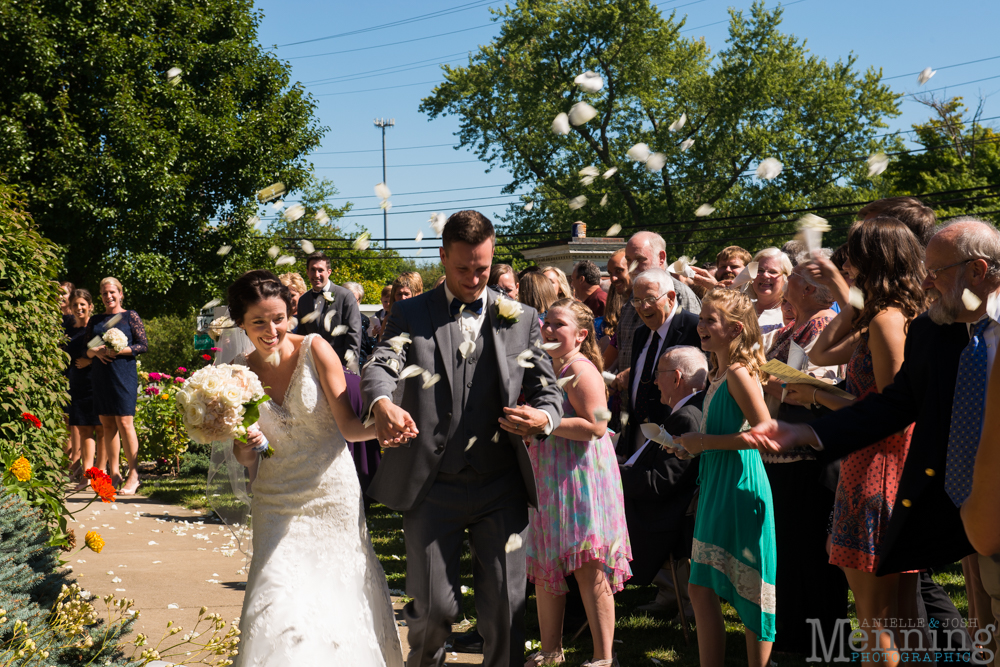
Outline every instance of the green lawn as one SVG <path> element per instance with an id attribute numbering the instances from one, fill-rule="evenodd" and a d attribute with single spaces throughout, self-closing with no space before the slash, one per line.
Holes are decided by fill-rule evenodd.
<path id="1" fill-rule="evenodd" d="M 655 664 L 652 659 L 677 667 L 695 667 L 699 665 L 696 637 L 692 633 L 690 646 L 686 645 L 676 614 L 636 612 L 635 608 L 652 600 L 655 595 L 654 587 L 627 586 L 616 598 L 616 650 L 623 667 Z M 366 516 L 374 548 L 385 571 L 389 587 L 395 591 L 405 590 L 405 548 L 400 515 L 380 505 L 373 505 Z M 139 491 L 160 502 L 178 504 L 194 509 L 207 508 L 204 478 L 164 478 L 144 480 Z M 735 665 L 747 664 L 743 628 L 734 609 L 726 603 L 723 608 L 727 632 L 725 663 Z M 961 567 L 957 564 L 935 573 L 935 579 L 943 585 L 962 615 L 967 614 L 967 603 Z M 565 646 L 568 667 L 579 665 L 592 656 L 592 644 L 589 631 L 584 631 L 576 641 Z M 472 623 L 476 615 L 472 597 L 471 557 L 467 549 L 463 554 L 461 584 L 469 589 L 462 602 L 465 616 Z M 538 631 L 533 594 L 528 601 L 527 623 L 529 640 L 538 640 Z M 818 663 L 807 663 L 803 657 L 785 655 L 776 657 L 781 667 L 811 667 Z M 850 596 L 850 613 L 853 620 L 853 596 Z M 567 643 L 575 628 L 566 635 Z M 688 628 L 695 629 L 692 621 Z"/>

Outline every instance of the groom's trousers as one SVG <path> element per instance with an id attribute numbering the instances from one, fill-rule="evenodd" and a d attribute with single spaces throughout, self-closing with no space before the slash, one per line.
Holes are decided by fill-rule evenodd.
<path id="1" fill-rule="evenodd" d="M 522 547 L 507 553 L 505 547 L 510 535 L 516 533 L 523 538 L 528 524 L 527 497 L 519 469 L 515 466 L 501 472 L 482 474 L 468 466 L 455 474 L 439 473 L 425 498 L 411 510 L 402 513 L 407 553 L 406 593 L 413 599 L 403 611 L 408 629 L 409 654 L 406 667 L 438 667 L 444 664 L 446 653 L 444 644 L 461 612 L 460 567 L 465 530 L 468 529 L 472 552 L 475 601 L 478 628 L 484 639 L 484 667 L 522 667 L 525 637 L 524 620 L 526 589 L 525 551 Z"/>

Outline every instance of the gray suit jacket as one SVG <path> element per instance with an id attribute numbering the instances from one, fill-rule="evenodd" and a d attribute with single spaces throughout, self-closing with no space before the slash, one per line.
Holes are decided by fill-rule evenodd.
<path id="1" fill-rule="evenodd" d="M 394 510 L 409 510 L 421 501 L 436 478 L 447 444 L 460 421 L 459 415 L 452 415 L 452 357 L 462 340 L 454 340 L 449 326 L 453 321 L 443 286 L 394 305 L 382 339 L 362 374 L 361 388 L 364 401 L 364 416 L 369 414 L 372 401 L 379 396 L 393 396 L 398 383 L 398 371 L 411 364 L 441 375 L 441 381 L 427 390 L 422 389 L 423 381 L 419 375 L 404 381 L 402 393 L 397 402 L 416 422 L 420 434 L 406 446 L 386 449 L 377 472 L 368 490 L 369 495 Z M 559 425 L 562 414 L 562 391 L 557 387 L 549 357 L 534 344 L 541 339 L 538 317 L 535 310 L 526 306 L 518 321 L 513 323 L 498 317 L 496 304 L 497 292 L 486 290 L 486 319 L 482 324 L 481 336 L 492 336 L 500 379 L 499 396 L 503 405 L 514 407 L 522 392 L 527 403 L 548 413 L 555 429 Z M 537 492 L 528 452 L 521 438 L 503 431 L 496 447 L 512 447 L 527 490 L 529 505 L 537 506 Z M 409 334 L 411 341 L 397 354 L 388 343 L 390 339 L 404 332 Z M 495 423 L 483 423 L 477 437 L 489 441 L 500 427 Z M 533 351 L 533 369 L 518 365 L 517 356 L 526 350 Z"/>
<path id="2" fill-rule="evenodd" d="M 356 360 L 360 365 L 362 327 L 360 310 L 355 297 L 349 290 L 331 283 L 328 291 L 333 297 L 333 302 L 327 302 L 323 296 L 310 289 L 300 296 L 296 315 L 300 323 L 296 331 L 303 335 L 317 333 L 331 345 L 340 358 L 342 364 L 347 365 L 345 355 L 348 349 L 353 350 Z M 324 299 L 324 303 L 319 317 L 311 322 L 302 323 L 302 317 L 314 311 L 316 299 Z M 346 334 L 335 337 L 331 336 L 332 330 L 343 323 L 348 329 Z M 327 315 L 330 311 L 334 312 L 329 324 L 329 331 L 325 326 Z"/>

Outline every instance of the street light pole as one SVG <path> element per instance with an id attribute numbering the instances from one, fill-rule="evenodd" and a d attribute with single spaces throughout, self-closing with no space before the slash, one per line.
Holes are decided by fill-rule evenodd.
<path id="1" fill-rule="evenodd" d="M 374 120 L 374 125 L 382 130 L 382 142 L 383 181 L 386 185 L 386 159 L 385 132 L 388 127 L 394 127 L 394 118 L 388 119 L 379 118 Z M 383 248 L 388 249 L 387 213 L 388 208 L 383 208 L 384 244 Z"/>

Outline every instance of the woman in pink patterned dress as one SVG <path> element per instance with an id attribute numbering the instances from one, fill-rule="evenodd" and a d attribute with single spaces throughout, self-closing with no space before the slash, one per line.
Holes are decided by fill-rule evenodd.
<path id="1" fill-rule="evenodd" d="M 909 323 L 924 310 L 922 247 L 909 229 L 895 218 L 879 217 L 856 223 L 849 233 L 847 250 L 854 282 L 864 295 L 863 309 L 851 304 L 848 285 L 834 264 L 827 259 L 815 258 L 810 265 L 813 276 L 835 292 L 842 311 L 824 330 L 809 353 L 811 362 L 822 365 L 846 364 L 847 390 L 859 400 L 891 384 L 903 361 L 904 344 Z M 830 563 L 842 568 L 855 597 L 858 620 L 873 629 L 882 629 L 887 618 L 910 619 L 916 615 L 916 573 L 895 573 L 876 577 L 880 545 L 889 522 L 912 433 L 913 426 L 847 456 L 841 463 L 840 481 L 836 490 Z M 818 403 L 835 410 L 853 402 L 826 392 L 795 384 L 788 386 L 790 399 L 803 404 Z M 899 663 L 899 653 L 886 652 L 879 662 L 891 665 Z M 883 648 L 888 650 L 888 634 L 878 635 Z"/>
<path id="2" fill-rule="evenodd" d="M 538 487 L 539 510 L 531 510 L 527 544 L 527 571 L 529 580 L 535 584 L 542 650 L 530 656 L 526 667 L 563 663 L 561 642 L 567 578 L 571 573 L 577 579 L 593 638 L 594 652 L 592 660 L 583 664 L 595 667 L 618 665 L 612 651 L 615 619 L 613 594 L 621 590 L 632 574 L 627 561 L 631 559 L 619 470 L 607 428 L 607 403 L 601 356 L 596 343 L 592 311 L 580 302 L 565 298 L 550 306 L 541 332 L 565 395 L 564 416 L 559 427 L 548 438 L 534 440 L 528 448 Z"/>

